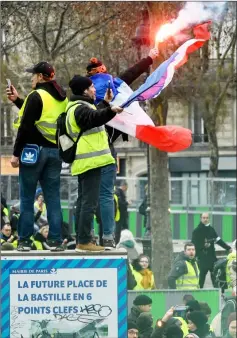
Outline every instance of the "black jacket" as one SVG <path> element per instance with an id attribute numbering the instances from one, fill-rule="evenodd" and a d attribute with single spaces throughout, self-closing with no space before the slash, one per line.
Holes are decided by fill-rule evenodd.
<path id="1" fill-rule="evenodd" d="M 134 81 L 142 74 L 146 71 L 147 71 L 149 67 L 153 62 L 152 58 L 148 56 L 147 58 L 144 58 L 134 65 L 119 75 L 117 77 L 124 81 L 127 85 L 129 85 Z M 122 135 L 123 142 L 124 141 L 128 141 L 128 135 L 112 127 L 108 126 L 106 126 L 106 130 L 108 134 L 109 142 L 110 147 L 112 155 L 115 159 L 116 157 L 116 152 L 114 148 L 113 143 L 117 140 L 120 135 Z"/>
<path id="2" fill-rule="evenodd" d="M 146 227 L 147 225 L 147 197 L 146 195 L 144 199 L 139 207 L 139 213 L 144 216 L 144 221 L 143 226 Z"/>
<path id="3" fill-rule="evenodd" d="M 112 118 L 117 114 L 112 111 L 110 106 L 106 101 L 102 101 L 96 106 L 97 110 L 92 109 L 88 105 L 84 104 L 78 106 L 75 110 L 74 114 L 77 124 L 81 129 L 85 131 L 93 128 L 98 127 L 103 125 L 112 119 Z M 75 95 L 73 94 L 70 99 L 70 101 L 75 101 L 79 100 L 87 102 L 91 104 L 94 104 L 94 100 L 86 96 L 80 95 Z"/>
<path id="4" fill-rule="evenodd" d="M 126 199 L 126 196 L 124 192 L 121 188 L 117 188 L 115 192 L 118 198 L 118 202 L 120 213 L 120 220 L 116 223 L 118 223 L 121 225 L 121 229 L 127 229 L 128 227 L 128 212 L 127 207 L 128 209 L 128 203 Z"/>
<path id="5" fill-rule="evenodd" d="M 24 110 L 20 126 L 18 130 L 17 136 L 15 142 L 13 153 L 14 156 L 19 157 L 26 143 L 35 144 L 45 147 L 56 148 L 57 145 L 47 140 L 38 130 L 35 125 L 35 122 L 39 120 L 41 116 L 42 112 L 43 104 L 42 100 L 38 92 L 34 91 L 28 96 L 26 104 Z M 42 89 L 46 91 L 56 99 L 60 101 L 64 101 L 66 97 L 66 92 L 58 85 L 56 81 L 48 81 L 50 82 L 41 83 L 37 84 L 36 89 Z M 25 101 L 17 97 L 17 100 L 13 103 L 20 109 Z"/>
<path id="6" fill-rule="evenodd" d="M 195 333 L 199 338 L 215 338 L 215 336 L 214 332 L 210 331 L 210 325 L 208 324 L 203 325 L 201 328 L 199 328 L 195 331 L 191 333 Z"/>
<path id="7" fill-rule="evenodd" d="M 132 306 L 130 314 L 128 316 L 128 321 L 132 321 L 132 322 L 136 323 L 139 316 L 140 316 L 141 312 L 138 308 L 137 306 Z"/>
<path id="8" fill-rule="evenodd" d="M 196 251 L 196 255 L 199 261 L 200 266 L 204 266 L 207 268 L 212 268 L 214 263 L 217 259 L 216 257 L 215 248 L 214 244 L 216 243 L 226 250 L 230 250 L 230 246 L 225 243 L 218 235 L 215 230 L 211 225 L 207 226 L 202 223 L 200 223 L 197 228 L 193 231 L 192 238 L 192 242 L 195 246 Z M 210 243 L 210 247 L 209 248 L 205 248 L 205 243 L 206 241 Z"/>
<path id="9" fill-rule="evenodd" d="M 188 271 L 187 267 L 186 262 L 187 261 L 192 264 L 196 273 L 196 276 L 198 276 L 197 263 L 195 257 L 194 259 L 190 259 L 183 253 L 185 252 L 181 252 L 176 258 L 169 274 L 168 279 L 168 285 L 170 289 L 176 289 L 176 280 L 180 277 L 187 273 Z"/>
<path id="10" fill-rule="evenodd" d="M 129 263 L 127 265 L 127 288 L 128 290 L 132 290 L 136 287 L 137 283 L 135 278 L 133 274 Z"/>

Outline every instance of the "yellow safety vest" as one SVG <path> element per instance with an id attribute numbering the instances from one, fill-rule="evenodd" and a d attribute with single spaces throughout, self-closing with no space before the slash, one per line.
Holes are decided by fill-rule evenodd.
<path id="1" fill-rule="evenodd" d="M 183 337 L 187 337 L 185 336 L 189 333 L 188 326 L 185 320 L 181 317 L 174 317 L 172 318 L 178 319 L 181 323 L 181 325 L 182 323 L 181 328 L 183 332 Z"/>
<path id="2" fill-rule="evenodd" d="M 105 130 L 104 126 L 100 126 L 88 130 L 83 133 L 78 142 L 77 146 L 75 159 L 71 166 L 71 172 L 72 176 L 81 174 L 92 169 L 105 166 L 110 164 L 115 163 L 115 159 L 112 157 L 108 142 L 108 137 Z M 78 105 L 73 102 L 69 102 L 66 109 L 67 111 L 66 124 L 67 132 L 71 136 L 75 142 L 81 129 L 77 124 L 74 115 L 75 110 L 79 105 L 84 104 L 88 105 L 90 108 L 96 110 L 96 106 L 84 101 L 77 101 Z"/>
<path id="3" fill-rule="evenodd" d="M 120 219 L 120 213 L 118 199 L 118 197 L 115 193 L 114 195 L 114 199 L 116 207 L 115 214 L 115 220 L 117 223 Z"/>
<path id="4" fill-rule="evenodd" d="M 236 252 L 234 252 L 230 253 L 227 257 L 226 272 L 226 280 L 228 287 L 228 289 L 232 287 L 231 283 L 230 272 L 230 265 L 232 262 L 232 261 L 236 260 Z"/>
<path id="5" fill-rule="evenodd" d="M 143 278 L 143 275 L 139 272 L 135 270 L 131 264 L 130 263 L 131 270 L 134 277 L 137 283 L 136 287 L 132 290 L 144 290 L 144 288 L 141 283 Z M 150 290 L 154 289 L 155 285 L 154 278 L 154 276 L 152 272 L 151 281 L 151 287 L 146 289 L 146 290 Z"/>
<path id="6" fill-rule="evenodd" d="M 41 214 L 42 216 L 46 215 L 46 205 L 47 204 L 43 203 L 43 209 Z M 39 205 L 37 201 L 35 201 L 34 206 L 38 211 L 40 210 Z"/>
<path id="7" fill-rule="evenodd" d="M 187 289 L 192 290 L 199 289 L 199 271 L 197 263 L 195 261 L 196 268 L 198 272 L 198 276 L 196 276 L 195 270 L 191 263 L 187 261 L 185 261 L 188 270 L 187 274 L 185 274 L 178 279 L 176 281 L 176 288 L 180 290 L 183 289 Z"/>
<path id="8" fill-rule="evenodd" d="M 7 208 L 5 208 L 7 207 L 3 208 L 3 212 L 5 216 L 9 216 L 9 212 Z"/>
<path id="9" fill-rule="evenodd" d="M 35 124 L 40 133 L 49 141 L 56 144 L 56 138 L 55 140 L 56 132 L 56 128 L 57 126 L 56 122 L 59 115 L 65 111 L 68 101 L 67 97 L 64 101 L 59 101 L 54 98 L 46 91 L 42 89 L 36 89 L 41 98 L 43 103 L 43 107 L 41 116 L 39 120 L 35 122 Z M 18 129 L 20 125 L 23 114 L 28 97 L 34 90 L 26 97 L 21 108 L 18 113 L 18 116 L 13 123 L 13 127 Z"/>
<path id="10" fill-rule="evenodd" d="M 36 240 L 35 240 L 33 236 L 30 237 L 32 238 L 30 238 L 35 246 L 37 250 L 43 250 L 43 246 L 41 242 Z"/>
<path id="11" fill-rule="evenodd" d="M 12 242 L 8 242 L 2 238 L 1 239 L 1 244 L 7 243 L 12 244 L 14 248 L 17 248 L 18 244 L 18 241 L 16 240 Z"/>

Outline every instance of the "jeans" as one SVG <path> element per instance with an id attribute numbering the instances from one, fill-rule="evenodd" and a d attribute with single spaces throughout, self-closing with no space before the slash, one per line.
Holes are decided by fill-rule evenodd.
<path id="1" fill-rule="evenodd" d="M 111 164 L 101 168 L 101 174 L 100 193 L 99 197 L 100 209 L 100 214 L 103 232 L 103 238 L 109 239 L 113 239 L 113 234 L 115 227 L 115 223 L 114 216 L 115 218 L 114 201 L 114 187 L 116 176 L 116 164 Z"/>
<path id="2" fill-rule="evenodd" d="M 20 215 L 18 225 L 18 232 L 20 240 L 21 241 L 29 240 L 33 234 L 34 228 L 34 202 L 37 184 L 39 180 L 42 189 L 47 209 L 47 215 L 49 226 L 49 232 L 48 239 L 61 242 L 61 236 L 62 216 L 60 198 L 60 175 L 62 163 L 60 159 L 58 149 L 54 148 L 46 148 L 42 147 L 37 164 L 31 167 L 20 163 L 19 173 L 20 193 Z"/>
<path id="3" fill-rule="evenodd" d="M 91 234 L 92 224 L 98 202 L 99 196 L 100 185 L 101 175 L 101 168 L 97 168 L 88 171 L 82 174 L 78 175 L 78 195 L 76 213 L 76 218 L 75 222 L 76 228 L 76 242 L 82 244 L 87 244 L 91 242 L 92 238 Z"/>

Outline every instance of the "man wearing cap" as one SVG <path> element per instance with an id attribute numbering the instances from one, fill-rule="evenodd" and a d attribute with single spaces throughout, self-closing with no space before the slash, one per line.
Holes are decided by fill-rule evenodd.
<path id="1" fill-rule="evenodd" d="M 7 95 L 9 100 L 13 102 L 20 110 L 17 118 L 14 123 L 14 127 L 18 129 L 17 135 L 11 160 L 12 167 L 19 167 L 20 199 L 20 208 L 21 212 L 18 225 L 19 242 L 18 249 L 20 251 L 30 250 L 32 244 L 30 239 L 33 234 L 34 214 L 34 210 L 33 206 L 35 193 L 38 181 L 39 181 L 42 188 L 47 206 L 48 219 L 50 227 L 49 232 L 49 246 L 53 249 L 59 251 L 63 250 L 61 243 L 61 231 L 62 217 L 60 201 L 60 181 L 61 163 L 55 137 L 56 133 L 56 122 L 59 115 L 65 111 L 67 103 L 66 93 L 57 83 L 54 79 L 55 73 L 53 66 L 46 62 L 41 62 L 30 68 L 25 70 L 32 74 L 32 90 L 24 101 L 20 98 L 14 86 L 7 88 Z M 19 160 L 22 153 L 23 149 L 28 144 L 38 146 L 40 150 L 38 159 L 34 165 L 27 165 Z"/>
<path id="2" fill-rule="evenodd" d="M 75 75 L 68 84 L 73 92 L 67 107 L 67 114 L 66 125 L 68 134 L 75 140 L 80 132 L 82 133 L 77 145 L 75 160 L 72 164 L 71 169 L 72 176 L 78 176 L 78 196 L 76 212 L 76 251 L 103 251 L 105 247 L 97 246 L 92 243 L 91 229 L 94 216 L 98 201 L 101 176 L 101 168 L 116 162 L 112 156 L 108 142 L 108 138 L 104 128 L 104 124 L 111 120 L 117 113 L 121 113 L 123 109 L 115 106 L 110 107 L 109 103 L 113 97 L 108 89 L 103 100 L 97 107 L 94 104 L 96 95 L 96 91 L 92 82 L 88 77 L 84 77 L 79 75 Z"/>
<path id="3" fill-rule="evenodd" d="M 142 312 L 151 312 L 152 300 L 151 298 L 147 296 L 142 294 L 143 295 L 138 295 L 133 302 L 133 305 L 131 309 L 131 312 L 128 317 L 128 320 L 130 320 L 136 323 L 138 318 Z"/>
<path id="4" fill-rule="evenodd" d="M 99 206 L 97 213 L 100 213 L 100 219 L 103 231 L 103 240 L 104 246 L 114 246 L 113 233 L 115 229 L 114 210 L 114 200 L 113 198 L 117 167 L 115 162 L 106 167 L 102 168 L 102 174 L 100 187 Z M 128 86 L 142 74 L 147 71 L 149 67 L 158 56 L 158 50 L 154 48 L 149 51 L 149 55 L 145 58 L 142 59 L 134 65 L 126 70 L 121 74 L 118 75 L 119 80 L 125 82 Z M 94 83 L 96 75 L 100 73 L 106 74 L 111 77 L 111 90 L 114 90 L 114 79 L 107 72 L 106 66 L 101 61 L 96 58 L 91 58 L 89 63 L 86 68 L 87 76 L 89 76 Z M 107 125 L 105 126 L 108 137 L 109 144 L 112 155 L 116 160 L 117 154 L 113 144 L 121 134 L 123 141 L 128 141 L 128 135 Z M 103 98 L 104 94 L 97 90 L 96 98 L 96 102 L 100 102 Z M 116 244 L 118 243 L 121 229 L 117 226 L 119 230 L 119 236 L 116 236 Z"/>
<path id="5" fill-rule="evenodd" d="M 138 330 L 136 323 L 133 323 L 135 322 L 129 320 L 127 324 L 128 334 L 128 338 L 138 338 L 139 331 Z"/>

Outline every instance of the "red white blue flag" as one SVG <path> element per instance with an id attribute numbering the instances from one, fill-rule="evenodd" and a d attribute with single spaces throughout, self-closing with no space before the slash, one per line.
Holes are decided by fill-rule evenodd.
<path id="1" fill-rule="evenodd" d="M 109 79 L 111 83 L 111 88 L 114 94 L 113 105 L 119 105 L 124 107 L 124 111 L 120 114 L 118 114 L 106 124 L 155 147 L 163 151 L 170 152 L 177 152 L 188 148 L 192 142 L 192 134 L 191 130 L 178 126 L 172 125 L 160 126 L 156 127 L 151 119 L 139 105 L 138 101 L 142 101 L 157 97 L 161 92 L 172 80 L 175 70 L 182 66 L 188 59 L 188 55 L 193 52 L 202 47 L 205 42 L 210 38 L 210 34 L 207 28 L 209 23 L 205 23 L 194 28 L 195 38 L 187 41 L 177 49 L 175 53 L 170 58 L 164 62 L 149 76 L 144 84 L 134 92 L 128 85 L 118 78 L 114 78 L 109 74 L 97 74 L 90 77 L 96 88 L 97 102 L 102 100 L 106 91 Z"/>

